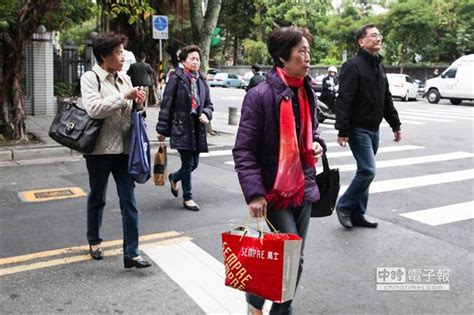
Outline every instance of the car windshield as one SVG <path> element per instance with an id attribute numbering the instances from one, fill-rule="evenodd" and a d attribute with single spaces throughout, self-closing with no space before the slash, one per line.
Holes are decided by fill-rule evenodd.
<path id="1" fill-rule="evenodd" d="M 207 73 L 213 75 L 217 74 L 219 71 L 220 70 L 214 69 L 208 69 Z"/>
<path id="2" fill-rule="evenodd" d="M 399 75 L 393 75 L 387 74 L 387 78 L 389 82 L 393 83 L 397 83 L 404 82 L 405 80 L 403 76 Z"/>

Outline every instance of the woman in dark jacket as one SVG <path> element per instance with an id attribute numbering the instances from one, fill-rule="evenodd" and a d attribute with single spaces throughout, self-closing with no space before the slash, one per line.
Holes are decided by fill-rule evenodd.
<path id="1" fill-rule="evenodd" d="M 199 47 L 195 45 L 190 45 L 183 48 L 179 55 L 179 59 L 184 68 L 178 68 L 171 74 L 166 86 L 156 129 L 159 140 L 163 141 L 166 137 L 170 137 L 170 144 L 171 148 L 177 149 L 181 158 L 181 168 L 177 171 L 168 175 L 171 186 L 171 191 L 174 196 L 178 197 L 179 182 L 182 181 L 183 191 L 183 205 L 187 210 L 199 211 L 199 206 L 192 200 L 192 193 L 191 174 L 198 166 L 200 152 L 207 152 L 206 124 L 212 119 L 213 105 L 210 100 L 210 91 L 203 74 L 199 72 L 201 55 Z"/>
<path id="2" fill-rule="evenodd" d="M 266 217 L 279 232 L 296 234 L 303 238 L 298 274 L 298 282 L 302 271 L 304 241 L 306 237 L 311 211 L 311 204 L 319 199 L 319 191 L 315 181 L 315 165 L 326 146 L 317 131 L 318 123 L 316 117 L 316 99 L 311 87 L 308 74 L 310 57 L 309 43 L 313 36 L 305 29 L 292 26 L 280 28 L 273 31 L 268 40 L 268 50 L 274 60 L 274 68 L 267 73 L 266 81 L 249 91 L 244 98 L 239 127 L 233 152 L 235 166 L 243 193 L 248 205 L 250 215 L 254 217 Z M 261 314 L 265 299 L 247 293 L 247 300 L 251 314 Z M 283 303 L 273 303 L 270 314 L 291 314 L 291 300 Z"/>

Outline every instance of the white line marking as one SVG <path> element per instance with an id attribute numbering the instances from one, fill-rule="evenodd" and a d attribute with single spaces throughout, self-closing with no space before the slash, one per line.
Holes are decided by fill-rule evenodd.
<path id="1" fill-rule="evenodd" d="M 466 114 L 470 114 L 474 115 L 474 109 L 471 109 L 467 107 L 459 107 L 451 106 L 447 108 L 435 107 L 427 107 L 426 110 L 436 112 L 442 112 L 447 113 L 445 112 L 453 113 Z"/>
<path id="2" fill-rule="evenodd" d="M 402 114 L 401 113 L 400 118 L 403 124 L 404 121 L 405 123 L 405 118 L 415 118 L 418 120 L 425 121 L 442 122 L 455 122 L 455 120 L 451 120 L 445 119 L 436 118 L 418 117 L 420 116 L 415 117 L 411 115 L 406 114 Z"/>
<path id="3" fill-rule="evenodd" d="M 232 155 L 232 150 L 217 150 L 208 152 L 204 153 L 202 153 L 198 156 L 203 157 L 208 157 L 219 156 Z"/>
<path id="4" fill-rule="evenodd" d="M 467 170 L 433 174 L 414 177 L 410 177 L 397 179 L 377 181 L 372 183 L 370 187 L 370 194 L 392 191 L 411 188 L 427 186 L 445 183 L 455 182 L 460 181 L 472 179 L 474 178 L 474 169 L 469 169 Z M 347 189 L 348 185 L 341 186 L 339 195 L 342 195 Z"/>
<path id="5" fill-rule="evenodd" d="M 428 163 L 447 161 L 474 157 L 474 153 L 462 152 L 452 152 L 454 153 L 449 153 L 434 155 L 423 156 L 408 158 L 406 158 L 380 161 L 376 161 L 377 169 L 391 167 L 412 165 Z M 338 168 L 340 172 L 353 171 L 357 169 L 357 165 L 355 164 L 331 165 L 332 168 Z M 318 174 L 322 172 L 322 166 L 317 166 L 317 172 Z"/>
<path id="6" fill-rule="evenodd" d="M 151 248 L 144 249 L 144 252 L 175 282 L 193 299 L 206 314 L 247 314 L 247 305 L 244 293 L 228 287 L 224 285 L 225 274 L 223 264 L 221 263 L 198 246 L 190 241 L 180 242 L 180 243 L 165 245 L 158 245 Z"/>
<path id="7" fill-rule="evenodd" d="M 445 118 L 457 119 L 466 120 L 471 120 L 471 122 L 474 118 L 470 117 L 462 116 L 458 116 L 446 114 L 438 113 L 440 114 L 435 114 L 423 112 L 411 112 L 408 110 L 406 111 L 399 111 L 400 114 L 417 115 L 426 117 Z"/>
<path id="8" fill-rule="evenodd" d="M 401 145 L 399 146 L 392 146 L 379 148 L 377 154 L 384 153 L 402 151 L 409 150 L 424 149 L 424 147 L 422 146 L 410 145 Z M 327 153 L 327 157 L 329 158 L 336 157 L 341 157 L 352 156 L 352 152 L 347 147 L 348 151 L 334 152 Z"/>
<path id="9" fill-rule="evenodd" d="M 426 122 L 417 121 L 409 120 L 407 120 L 405 119 L 400 122 L 403 124 L 420 125 L 426 124 Z M 389 125 L 385 122 L 384 122 L 379 125 L 382 127 L 389 127 Z M 410 117 L 413 118 L 415 117 Z"/>
<path id="10" fill-rule="evenodd" d="M 398 146 L 392 146 L 380 148 L 376 154 L 393 152 L 400 151 L 413 150 L 420 149 L 424 149 L 424 147 L 422 146 L 410 145 L 402 145 Z M 347 148 L 348 150 L 344 151 L 327 153 L 327 157 L 329 158 L 342 157 L 352 156 L 352 152 Z M 233 166 L 235 162 L 231 161 L 228 161 L 224 163 Z"/>
<path id="11" fill-rule="evenodd" d="M 474 200 L 469 202 L 455 204 L 447 206 L 417 211 L 400 214 L 401 216 L 424 223 L 430 225 L 434 226 L 441 225 L 454 222 L 466 220 L 474 218 Z"/>
<path id="12" fill-rule="evenodd" d="M 443 114 L 459 115 L 463 116 L 468 115 L 474 115 L 474 111 L 456 110 L 454 108 L 448 109 L 433 109 L 427 110 L 412 108 L 405 108 L 404 110 L 423 113 L 439 114 Z"/>
<path id="13" fill-rule="evenodd" d="M 320 123 L 318 126 L 318 127 L 323 128 L 333 129 L 335 128 L 334 125 L 330 124 L 326 124 Z"/>

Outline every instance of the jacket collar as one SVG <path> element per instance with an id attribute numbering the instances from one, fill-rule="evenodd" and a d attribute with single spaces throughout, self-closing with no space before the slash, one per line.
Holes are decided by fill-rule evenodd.
<path id="1" fill-rule="evenodd" d="M 358 54 L 360 56 L 368 62 L 370 63 L 374 63 L 374 62 L 378 64 L 382 62 L 383 60 L 383 56 L 379 54 L 373 55 L 364 49 L 360 48 L 362 49 L 359 49 Z"/>
<path id="2" fill-rule="evenodd" d="M 119 80 L 120 80 L 122 84 L 126 80 L 123 78 L 124 74 L 122 72 L 110 73 L 103 69 L 99 64 L 95 64 L 92 69 L 98 76 L 101 82 L 105 81 L 106 79 L 109 75 L 116 76 L 118 81 Z"/>
<path id="3" fill-rule="evenodd" d="M 176 75 L 182 80 L 186 82 L 190 81 L 188 80 L 184 69 L 180 67 L 179 67 L 175 69 L 175 71 Z M 205 78 L 201 71 L 199 71 L 199 78 L 204 80 Z"/>
<path id="4" fill-rule="evenodd" d="M 293 92 L 283 81 L 278 75 L 275 68 L 273 68 L 266 74 L 266 79 L 269 85 L 273 87 L 279 96 L 286 97 L 291 97 L 293 96 Z M 304 79 L 304 85 L 306 88 L 310 87 L 310 83 L 311 79 L 308 75 Z"/>

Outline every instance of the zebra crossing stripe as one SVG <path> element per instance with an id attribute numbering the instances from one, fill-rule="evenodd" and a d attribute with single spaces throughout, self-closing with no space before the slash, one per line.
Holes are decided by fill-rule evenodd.
<path id="1" fill-rule="evenodd" d="M 388 160 L 376 161 L 377 169 L 383 168 L 412 165 L 428 163 L 439 162 L 447 161 L 474 157 L 474 153 L 462 152 L 454 152 L 450 153 L 422 156 L 407 158 Z M 331 165 L 332 168 L 338 168 L 340 172 L 353 171 L 357 169 L 357 165 L 355 164 Z M 322 166 L 317 166 L 317 172 L 318 174 L 322 172 Z"/>
<path id="2" fill-rule="evenodd" d="M 445 114 L 450 114 L 469 115 L 474 115 L 474 110 L 449 108 L 450 109 L 432 108 L 427 108 L 427 110 L 418 109 L 414 108 L 409 108 L 411 109 L 405 109 L 407 110 L 425 112 L 429 112 Z"/>
<path id="3" fill-rule="evenodd" d="M 419 120 L 424 121 L 441 122 L 455 122 L 455 120 L 451 120 L 438 118 L 434 118 L 422 117 L 417 116 L 416 119 Z M 416 118 L 411 115 L 405 114 L 401 114 L 400 117 L 402 123 L 404 123 L 405 122 L 405 118 Z"/>
<path id="4" fill-rule="evenodd" d="M 423 146 L 411 145 L 401 145 L 397 146 L 391 146 L 379 148 L 377 154 L 401 151 L 412 150 L 421 149 L 425 148 Z M 337 152 L 330 152 L 326 154 L 328 158 L 341 157 L 352 156 L 352 152 L 349 150 L 345 151 Z"/>
<path id="5" fill-rule="evenodd" d="M 420 149 L 424 149 L 424 147 L 422 146 L 410 145 L 402 145 L 398 146 L 392 146 L 380 148 L 377 153 L 377 154 L 401 151 L 412 150 Z M 349 150 L 345 151 L 335 152 L 331 152 L 326 154 L 328 158 L 344 157 L 351 156 L 352 156 L 352 152 Z M 231 165 L 235 165 L 233 161 L 226 161 L 225 164 Z"/>
<path id="6" fill-rule="evenodd" d="M 454 204 L 446 206 L 435 208 L 430 209 L 422 210 L 399 214 L 401 216 L 423 223 L 430 225 L 435 226 L 466 220 L 474 218 L 474 201 L 469 201 L 469 202 Z"/>
<path id="7" fill-rule="evenodd" d="M 447 113 L 446 114 L 442 113 L 436 114 L 438 113 L 418 112 L 409 112 L 411 111 L 407 109 L 406 111 L 399 111 L 399 114 L 403 114 L 410 115 L 415 115 L 425 117 L 432 117 L 457 119 L 464 120 L 474 120 L 474 118 L 470 117 L 462 116 L 451 115 Z"/>
<path id="8" fill-rule="evenodd" d="M 172 244 L 157 245 L 153 247 L 149 247 L 143 250 L 163 271 L 187 293 L 206 314 L 247 314 L 247 305 L 244 293 L 240 291 L 224 286 L 225 273 L 223 264 L 198 246 L 189 240 Z M 267 312 L 270 310 L 264 308 Z"/>
<path id="9" fill-rule="evenodd" d="M 370 194 L 399 190 L 404 189 L 420 187 L 433 185 L 445 183 L 456 182 L 465 180 L 469 180 L 474 178 L 474 169 L 468 169 L 468 170 L 440 173 L 435 174 L 412 177 L 403 178 L 397 179 L 385 180 L 373 182 L 370 187 Z M 339 195 L 341 195 L 345 192 L 349 185 L 341 186 Z"/>

